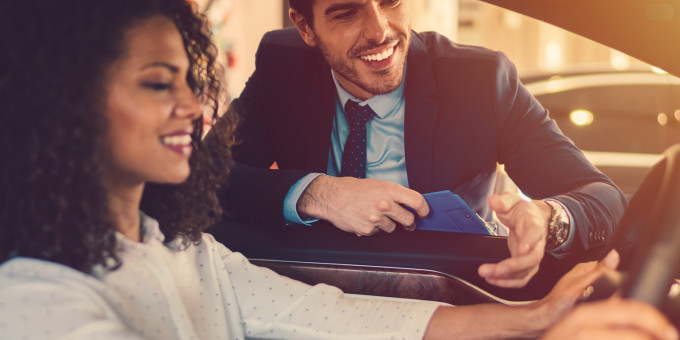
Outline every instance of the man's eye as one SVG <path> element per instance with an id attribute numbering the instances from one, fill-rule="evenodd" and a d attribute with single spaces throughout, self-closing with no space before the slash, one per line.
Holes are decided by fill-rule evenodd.
<path id="1" fill-rule="evenodd" d="M 159 91 L 171 89 L 172 84 L 168 83 L 146 82 L 148 83 L 143 83 L 142 86 L 150 89 Z"/>
<path id="2" fill-rule="evenodd" d="M 397 5 L 402 1 L 400 0 L 385 0 L 381 3 L 384 5 L 392 6 Z"/>
<path id="3" fill-rule="evenodd" d="M 350 10 L 348 11 L 342 12 L 334 17 L 334 19 L 341 20 L 348 19 L 354 16 L 359 11 L 354 10 Z"/>

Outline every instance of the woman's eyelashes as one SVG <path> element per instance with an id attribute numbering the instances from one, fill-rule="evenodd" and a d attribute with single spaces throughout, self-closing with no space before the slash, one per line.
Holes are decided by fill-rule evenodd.
<path id="1" fill-rule="evenodd" d="M 141 84 L 143 87 L 157 91 L 161 91 L 168 90 L 172 89 L 173 85 L 172 83 L 160 82 L 142 82 L 142 84 Z"/>

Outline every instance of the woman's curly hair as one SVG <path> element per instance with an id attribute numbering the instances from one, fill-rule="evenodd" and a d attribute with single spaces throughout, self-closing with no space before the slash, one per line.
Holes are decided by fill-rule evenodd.
<path id="1" fill-rule="evenodd" d="M 1 1 L 0 10 L 0 134 L 0 263 L 16 256 L 30 257 L 60 263 L 88 273 L 98 264 L 114 270 L 121 264 L 116 254 L 115 229 L 104 186 L 100 181 L 106 147 L 104 137 L 108 127 L 103 111 L 106 70 L 125 53 L 125 33 L 139 21 L 157 15 L 164 15 L 175 23 L 183 38 L 191 66 L 186 81 L 211 111 L 213 123 L 217 118 L 219 104 L 224 102 L 222 87 L 222 69 L 216 61 L 217 49 L 211 42 L 207 23 L 190 0 L 59 0 Z M 141 210 L 158 219 L 167 241 L 180 236 L 188 242 L 198 242 L 202 231 L 222 214 L 215 192 L 225 182 L 230 162 L 229 146 L 233 143 L 232 134 L 237 118 L 227 115 L 214 135 L 220 142 L 211 151 L 201 143 L 203 119 L 195 120 L 194 151 L 190 160 L 191 176 L 183 185 L 146 185 Z"/>

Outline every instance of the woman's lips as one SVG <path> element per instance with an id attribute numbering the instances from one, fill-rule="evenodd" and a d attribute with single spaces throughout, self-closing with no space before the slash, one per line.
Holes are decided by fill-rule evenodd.
<path id="1" fill-rule="evenodd" d="M 192 129 L 188 128 L 180 131 L 173 132 L 173 133 L 161 136 L 160 140 L 163 145 L 173 151 L 183 156 L 188 157 L 191 155 L 192 149 L 191 143 L 192 141 Z"/>

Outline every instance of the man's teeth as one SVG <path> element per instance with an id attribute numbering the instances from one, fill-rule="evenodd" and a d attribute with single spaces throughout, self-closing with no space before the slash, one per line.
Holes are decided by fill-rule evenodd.
<path id="1" fill-rule="evenodd" d="M 191 135 L 183 135 L 179 136 L 168 136 L 162 137 L 162 143 L 168 145 L 188 145 L 191 143 L 192 139 L 191 140 Z"/>
<path id="2" fill-rule="evenodd" d="M 361 56 L 360 58 L 367 61 L 380 61 L 384 60 L 388 58 L 392 55 L 394 51 L 394 47 L 392 47 L 380 53 L 374 54 L 373 55 Z"/>

